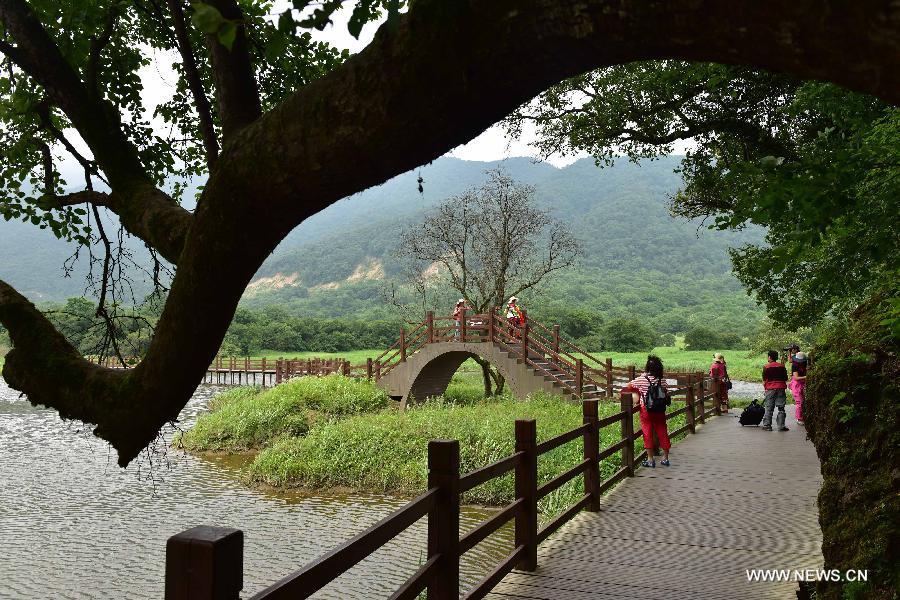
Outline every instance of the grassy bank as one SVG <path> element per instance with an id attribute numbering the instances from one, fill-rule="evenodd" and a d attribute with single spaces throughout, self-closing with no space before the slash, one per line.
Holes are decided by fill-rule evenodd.
<path id="1" fill-rule="evenodd" d="M 514 448 L 514 420 L 519 419 L 536 419 L 539 442 L 572 429 L 582 422 L 582 408 L 555 397 L 536 396 L 524 402 L 507 399 L 483 401 L 465 406 L 434 400 L 404 412 L 391 410 L 322 423 L 312 428 L 306 436 L 281 439 L 263 451 L 249 467 L 248 476 L 251 481 L 275 486 L 314 489 L 344 487 L 412 496 L 424 490 L 427 482 L 427 442 L 432 439 L 458 439 L 460 444 L 462 474 L 511 455 Z M 544 483 L 575 465 L 583 458 L 580 439 L 540 456 L 539 465 L 539 482 Z M 512 474 L 478 486 L 464 497 L 465 502 L 487 504 L 505 504 L 514 498 Z M 554 515 L 580 497 L 582 481 L 576 480 L 542 500 L 541 512 Z M 619 440 L 619 426 L 614 425 L 601 430 L 601 448 Z M 601 473 L 605 479 L 619 467 L 619 456 L 615 455 L 602 462 Z M 617 412 L 617 405 L 601 403 L 601 416 Z M 670 423 L 673 428 L 680 426 L 683 420 L 675 419 Z"/>
<path id="2" fill-rule="evenodd" d="M 311 377 L 294 379 L 274 388 L 236 388 L 218 395 L 210 403 L 211 412 L 201 415 L 194 427 L 183 435 L 180 441 L 186 449 L 194 451 L 217 451 L 234 452 L 259 448 L 278 438 L 304 435 L 319 420 L 381 410 L 391 402 L 386 394 L 370 382 L 333 375 L 325 377 Z"/>

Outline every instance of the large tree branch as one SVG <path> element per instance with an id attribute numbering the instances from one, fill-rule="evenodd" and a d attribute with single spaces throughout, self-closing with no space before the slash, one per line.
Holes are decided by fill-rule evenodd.
<path id="1" fill-rule="evenodd" d="M 124 134 L 118 112 L 108 103 L 89 90 L 65 58 L 24 0 L 0 0 L 0 19 L 16 43 L 15 47 L 0 47 L 23 70 L 45 88 L 50 102 L 62 109 L 91 150 L 97 163 L 107 176 L 110 185 L 117 195 L 119 203 L 108 207 L 118 214 L 125 228 L 155 248 L 170 262 L 177 263 L 183 244 L 185 234 L 191 223 L 191 215 L 179 206 L 166 194 L 157 189 L 141 164 L 137 151 Z"/>
<path id="2" fill-rule="evenodd" d="M 238 23 L 236 34 L 231 49 L 226 48 L 214 35 L 207 35 L 207 44 L 211 55 L 216 86 L 220 120 L 222 124 L 223 140 L 227 141 L 232 135 L 259 118 L 262 112 L 258 88 L 250 58 L 242 10 L 235 0 L 210 0 L 209 3 L 217 8 L 224 18 Z"/>
<path id="3" fill-rule="evenodd" d="M 900 100 L 900 20 L 887 3 L 831 2 L 826 12 L 813 0 L 785 5 L 777 0 L 729 3 L 591 0 L 574 4 L 546 0 L 446 2 L 439 0 L 421 0 L 395 29 L 382 27 L 369 47 L 327 76 L 310 84 L 250 126 L 236 140 L 221 176 L 210 179 L 211 189 L 227 186 L 239 194 L 262 188 L 268 193 L 257 196 L 278 204 L 291 227 L 338 199 L 434 159 L 449 149 L 469 140 L 560 79 L 595 68 L 635 60 L 667 58 L 714 61 L 788 71 L 801 77 L 830 79 L 893 100 Z M 333 165 L 355 165 L 333 178 Z"/>

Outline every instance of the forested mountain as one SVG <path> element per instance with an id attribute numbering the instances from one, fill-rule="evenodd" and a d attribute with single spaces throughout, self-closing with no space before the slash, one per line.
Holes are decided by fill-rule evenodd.
<path id="1" fill-rule="evenodd" d="M 575 309 L 592 310 L 602 318 L 631 315 L 646 317 L 659 332 L 682 332 L 701 323 L 747 335 L 762 313 L 732 276 L 727 248 L 761 240 L 761 231 L 725 232 L 709 231 L 694 222 L 673 219 L 667 212 L 667 198 L 681 182 L 675 170 L 678 156 L 637 165 L 625 161 L 601 170 L 588 158 L 561 169 L 522 158 L 488 163 L 445 158 L 352 197 L 341 201 L 300 225 L 265 263 L 245 295 L 244 305 L 252 308 L 278 303 L 293 313 L 334 317 L 348 315 L 385 319 L 395 316 L 394 309 L 383 301 L 381 290 L 399 271 L 393 255 L 401 228 L 416 226 L 425 211 L 453 195 L 484 181 L 486 170 L 500 166 L 516 179 L 535 185 L 539 203 L 550 208 L 555 216 L 568 224 L 585 249 L 578 268 L 558 275 L 538 293 L 524 299 L 532 305 L 532 313 L 550 318 Z M 417 177 L 424 178 L 423 193 L 418 191 Z"/>
<path id="2" fill-rule="evenodd" d="M 587 158 L 562 169 L 521 157 L 486 163 L 444 158 L 337 203 L 299 225 L 264 264 L 246 292 L 242 305 L 253 309 L 276 304 L 299 316 L 397 319 L 397 311 L 383 300 L 383 290 L 400 268 L 393 256 L 402 227 L 415 227 L 428 209 L 486 179 L 485 171 L 499 166 L 516 179 L 535 186 L 538 203 L 551 209 L 555 217 L 567 223 L 585 250 L 578 268 L 558 275 L 538 292 L 524 298 L 534 316 L 553 318 L 580 308 L 604 318 L 636 315 L 647 319 L 656 331 L 676 333 L 703 324 L 747 336 L 762 313 L 732 275 L 727 247 L 761 240 L 760 231 L 728 232 L 709 231 L 695 223 L 671 218 L 666 209 L 667 198 L 681 183 L 676 169 L 679 156 L 637 165 L 623 161 L 602 170 Z M 71 277 L 63 278 L 63 264 L 74 248 L 29 224 L 0 222 L 0 276 L 35 300 L 58 300 L 82 294 L 87 260 L 83 255 Z M 418 177 L 423 179 L 423 192 L 418 191 Z"/>

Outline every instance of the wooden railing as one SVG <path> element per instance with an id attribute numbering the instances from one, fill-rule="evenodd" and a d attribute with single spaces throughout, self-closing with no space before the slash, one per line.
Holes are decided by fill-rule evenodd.
<path id="1" fill-rule="evenodd" d="M 446 600 L 460 597 L 459 558 L 511 520 L 515 523 L 514 543 L 510 553 L 462 597 L 469 599 L 483 598 L 513 567 L 532 572 L 537 566 L 537 547 L 581 510 L 598 511 L 601 494 L 626 477 L 632 476 L 647 452 L 635 456 L 634 442 L 642 435 L 634 425 L 634 415 L 639 409 L 633 406 L 631 394 L 622 394 L 618 413 L 599 418 L 597 399 L 583 400 L 583 424 L 559 436 L 537 443 L 535 420 L 516 420 L 514 454 L 466 474 L 459 474 L 459 443 L 455 440 L 432 440 L 428 446 L 428 490 L 415 499 L 347 542 L 253 596 L 254 600 L 308 598 L 422 518 L 427 517 L 427 559 L 389 598 L 410 600 L 426 590 L 429 600 Z M 167 542 L 165 599 L 170 600 L 207 600 L 238 597 L 242 584 L 243 532 L 229 528 L 196 527 L 174 536 Z M 459 538 L 460 495 L 510 471 L 514 472 L 515 500 L 471 531 Z M 703 373 L 670 373 L 680 384 L 672 387 L 673 409 L 665 415 L 668 420 L 684 414 L 686 424 L 670 434 L 695 433 L 697 423 L 718 412 L 715 389 L 705 390 Z M 537 463 L 543 454 L 579 439 L 583 443 L 583 460 L 539 485 Z M 578 500 L 542 527 L 538 528 L 538 500 L 581 476 L 585 490 Z M 618 469 L 604 481 L 600 479 L 600 464 L 618 453 Z M 618 441 L 600 449 L 601 429 L 618 425 Z"/>

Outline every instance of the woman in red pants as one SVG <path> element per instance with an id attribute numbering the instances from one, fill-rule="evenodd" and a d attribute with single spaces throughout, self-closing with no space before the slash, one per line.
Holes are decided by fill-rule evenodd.
<path id="1" fill-rule="evenodd" d="M 627 384 L 627 388 L 631 388 L 635 405 L 640 404 L 640 422 L 643 435 L 644 445 L 649 457 L 641 463 L 644 467 L 656 467 L 655 458 L 655 446 L 653 440 L 653 432 L 655 432 L 663 453 L 662 466 L 670 466 L 669 458 L 670 442 L 667 429 L 664 406 L 662 411 L 656 412 L 648 411 L 645 402 L 648 391 L 654 391 L 660 386 L 668 397 L 668 387 L 663 376 L 663 365 L 659 357 L 650 354 L 647 360 L 644 373 Z"/>

